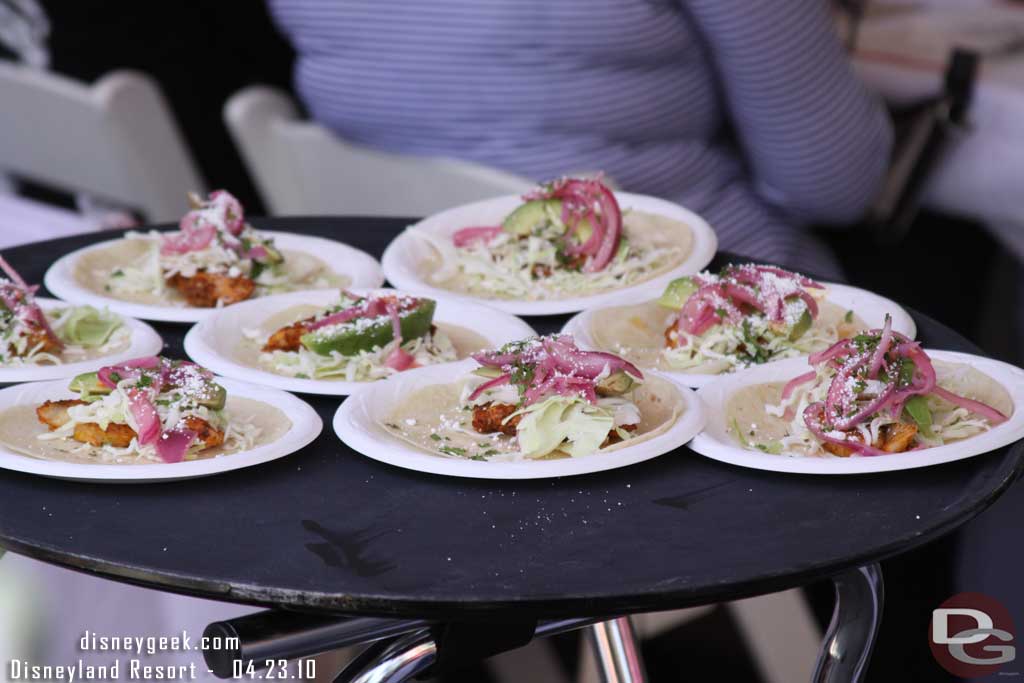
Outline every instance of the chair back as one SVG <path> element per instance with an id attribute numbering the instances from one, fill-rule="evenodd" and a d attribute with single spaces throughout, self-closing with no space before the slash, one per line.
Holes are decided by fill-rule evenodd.
<path id="1" fill-rule="evenodd" d="M 455 205 L 503 194 L 526 192 L 534 185 L 529 180 L 480 165 L 447 158 L 429 158 L 385 153 L 350 144 L 320 125 L 300 118 L 294 102 L 279 90 L 263 86 L 252 86 L 239 91 L 227 101 L 224 111 L 225 121 L 270 211 L 276 214 L 342 214 L 376 216 L 414 216 L 427 215 Z"/>
<path id="2" fill-rule="evenodd" d="M 205 186 L 155 82 L 143 73 L 115 70 L 90 86 L 61 76 L 14 63 L 0 62 L 0 131 L 0 173 L 16 175 L 64 190 L 140 210 L 150 222 L 177 221 L 187 208 L 187 191 L 205 192 Z"/>

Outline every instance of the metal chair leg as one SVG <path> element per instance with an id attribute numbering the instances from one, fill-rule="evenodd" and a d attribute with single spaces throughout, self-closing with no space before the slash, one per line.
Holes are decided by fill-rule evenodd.
<path id="1" fill-rule="evenodd" d="M 437 647 L 429 629 L 424 629 L 398 638 L 388 643 L 379 643 L 372 645 L 360 655 L 336 677 L 334 683 L 402 683 L 422 673 L 434 663 L 437 653 Z"/>
<path id="2" fill-rule="evenodd" d="M 615 619 L 598 623 L 591 626 L 590 631 L 598 663 L 599 670 L 603 683 L 646 683 L 646 677 L 639 645 L 629 617 L 620 617 Z"/>
<path id="3" fill-rule="evenodd" d="M 836 603 L 831 622 L 825 636 L 811 683 L 858 683 L 866 671 L 880 624 L 884 598 L 884 585 L 881 570 L 877 563 L 848 571 L 835 577 Z"/>
<path id="4" fill-rule="evenodd" d="M 336 677 L 334 683 L 401 683 L 423 673 L 437 661 L 438 647 L 430 629 L 422 629 L 388 641 L 378 641 L 362 653 Z M 597 622 L 594 617 L 546 621 L 538 624 L 535 633 L 535 638 L 542 638 L 584 627 Z M 641 673 L 640 677 L 612 679 L 624 683 L 644 683 L 639 657 L 628 620 L 625 620 L 628 637 L 619 637 L 632 647 L 619 649 L 630 651 Z"/>

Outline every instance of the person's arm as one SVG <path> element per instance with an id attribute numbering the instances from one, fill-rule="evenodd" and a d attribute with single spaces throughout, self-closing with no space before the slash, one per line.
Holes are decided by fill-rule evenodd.
<path id="1" fill-rule="evenodd" d="M 770 203 L 810 220 L 839 223 L 855 222 L 869 207 L 879 189 L 889 160 L 892 141 L 892 125 L 880 101 L 858 81 L 835 32 L 826 0 L 682 0 L 704 38 L 717 70 L 735 131 L 754 176 L 756 190 Z"/>

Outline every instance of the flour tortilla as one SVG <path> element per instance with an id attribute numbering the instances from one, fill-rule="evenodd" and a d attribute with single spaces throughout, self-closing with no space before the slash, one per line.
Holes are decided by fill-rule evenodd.
<path id="1" fill-rule="evenodd" d="M 30 404 L 12 407 L 0 413 L 0 444 L 17 453 L 37 459 L 82 464 L 108 464 L 141 465 L 163 464 L 158 461 L 128 456 L 118 458 L 99 459 L 100 448 L 91 448 L 82 453 L 72 452 L 85 444 L 70 439 L 46 440 L 36 439 L 37 435 L 48 433 L 48 428 L 38 421 L 35 411 L 37 405 Z M 281 438 L 291 427 L 291 421 L 284 412 L 267 403 L 247 398 L 228 396 L 225 410 L 228 421 L 243 422 L 249 421 L 260 426 L 261 431 L 253 447 L 269 444 Z M 224 446 L 200 451 L 195 459 L 205 459 L 233 454 L 239 450 L 228 451 Z"/>
<path id="2" fill-rule="evenodd" d="M 694 239 L 693 232 L 687 224 L 664 216 L 640 211 L 628 210 L 623 212 L 623 233 L 632 245 L 651 248 L 664 247 L 675 247 L 678 251 L 658 268 L 651 270 L 642 277 L 630 282 L 629 287 L 652 279 L 679 266 L 692 252 Z M 501 298 L 470 289 L 459 273 L 445 279 L 442 273 L 452 267 L 443 263 L 445 256 L 435 248 L 423 250 L 421 259 L 418 264 L 420 276 L 442 288 L 483 298 Z M 538 300 L 555 300 L 577 297 L 578 293 L 567 293 L 563 295 L 547 295 Z M 594 290 L 587 295 L 598 294 L 601 290 Z"/>
<path id="3" fill-rule="evenodd" d="M 498 438 L 508 451 L 513 437 L 492 437 L 480 434 L 467 434 L 444 427 L 450 416 L 467 414 L 460 406 L 460 397 L 465 381 L 426 386 L 411 393 L 381 424 L 392 433 L 418 448 L 440 457 L 453 457 L 437 451 L 438 444 L 466 448 L 489 438 Z M 632 399 L 640 410 L 641 418 L 638 429 L 632 438 L 601 449 L 601 453 L 621 450 L 658 436 L 668 430 L 684 412 L 685 406 L 681 392 L 674 384 L 659 377 L 648 376 L 643 383 L 632 392 Z M 494 456 L 493 461 L 519 460 L 519 457 L 506 453 L 504 457 Z M 559 451 L 538 459 L 550 459 L 570 456 Z M 442 443 L 431 437 L 434 432 L 450 438 Z M 391 425 L 400 426 L 397 431 Z"/>
<path id="4" fill-rule="evenodd" d="M 758 442 L 777 441 L 789 435 L 788 421 L 783 417 L 770 415 L 765 409 L 765 405 L 779 405 L 784 382 L 749 385 L 733 393 L 726 402 L 726 423 L 731 429 L 734 423 L 746 433 L 752 425 L 756 425 L 756 437 L 749 437 Z M 1000 383 L 988 375 L 967 364 L 945 362 L 933 359 L 938 385 L 959 395 L 980 401 L 995 408 L 1008 417 L 1013 414 L 1015 407 L 1009 394 Z M 951 410 L 954 406 L 943 400 L 930 397 L 944 407 Z"/>
<path id="5" fill-rule="evenodd" d="M 162 293 L 129 293 L 106 290 L 110 272 L 120 266 L 133 266 L 158 247 L 158 241 L 152 237 L 122 239 L 107 247 L 82 254 L 73 264 L 73 277 L 80 286 L 103 296 L 129 302 L 150 305 L 184 307 L 188 306 L 187 302 L 174 288 L 166 287 Z M 287 250 L 281 250 L 285 260 L 285 269 L 291 284 L 286 287 L 278 288 L 277 292 L 309 288 L 318 277 L 324 275 L 330 280 L 327 286 L 345 288 L 352 282 L 347 276 L 335 273 L 326 263 L 309 253 Z"/>
<path id="6" fill-rule="evenodd" d="M 622 356 L 640 367 L 691 374 L 721 374 L 733 366 L 725 360 L 711 360 L 694 367 L 679 369 L 669 365 L 662 352 L 665 347 L 664 333 L 674 312 L 653 300 L 640 304 L 609 307 L 595 310 L 590 318 L 590 336 L 598 348 Z M 846 309 L 828 301 L 819 302 L 819 314 L 812 325 L 819 329 L 837 325 L 842 337 L 849 337 L 869 327 L 862 319 L 855 315 L 850 323 L 845 322 Z"/>
<path id="7" fill-rule="evenodd" d="M 257 337 L 249 342 L 236 345 L 231 356 L 234 360 L 250 367 L 266 369 L 260 362 L 261 349 L 267 338 L 274 332 L 299 320 L 310 317 L 321 311 L 322 307 L 306 304 L 286 308 L 270 316 L 259 326 Z M 487 339 L 473 331 L 454 324 L 435 322 L 437 330 L 447 335 L 452 342 L 459 360 L 467 358 L 473 353 L 490 348 L 491 344 Z M 330 379 L 325 379 L 322 381 L 335 381 Z M 344 381 L 342 377 L 336 381 Z"/>

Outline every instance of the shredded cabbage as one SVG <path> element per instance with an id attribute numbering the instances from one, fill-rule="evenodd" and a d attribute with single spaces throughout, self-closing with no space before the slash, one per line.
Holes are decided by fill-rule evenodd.
<path id="1" fill-rule="evenodd" d="M 296 284 L 284 263 L 261 264 L 229 247 L 220 234 L 204 249 L 182 253 L 161 254 L 160 248 L 162 233 L 151 230 L 149 233 L 130 232 L 125 234 L 125 239 L 142 240 L 148 243 L 144 252 L 136 261 L 96 273 L 106 281 L 105 288 L 112 293 L 124 295 L 164 295 L 168 289 L 167 280 L 177 274 L 192 278 L 200 271 L 236 277 L 244 276 L 252 279 L 256 286 L 255 295 L 260 296 L 291 291 Z M 274 240 L 264 237 L 247 225 L 238 237 L 242 244 L 272 246 Z M 335 285 L 337 278 L 328 273 L 321 273 L 314 279 L 302 283 L 309 288 L 321 288 Z"/>
<path id="2" fill-rule="evenodd" d="M 107 343 L 113 334 L 122 325 L 120 317 L 105 309 L 101 311 L 91 306 L 80 306 L 57 310 L 49 317 L 53 322 L 52 327 L 62 342 L 66 344 L 92 348 L 100 347 Z"/>
<path id="3" fill-rule="evenodd" d="M 90 306 L 81 306 L 43 311 L 48 323 L 65 346 L 59 354 L 44 352 L 42 341 L 30 346 L 31 338 L 22 324 L 5 310 L 0 313 L 0 363 L 10 366 L 51 364 L 55 365 L 82 360 L 91 356 L 100 356 L 126 347 L 130 341 L 131 332 L 122 322 L 120 317 L 106 310 L 101 311 Z"/>
<path id="4" fill-rule="evenodd" d="M 612 412 L 574 397 L 552 396 L 512 414 L 522 416 L 517 428 L 520 451 L 525 458 L 536 458 L 558 450 L 564 451 L 574 458 L 597 452 L 613 427 L 614 421 Z"/>
<path id="5" fill-rule="evenodd" d="M 838 323 L 825 326 L 814 324 L 796 340 L 790 340 L 791 325 L 774 323 L 759 313 L 744 316 L 745 325 L 726 322 L 715 325 L 700 335 L 693 335 L 677 328 L 672 332 L 680 342 L 686 342 L 679 346 L 663 348 L 662 353 L 666 362 L 672 369 L 687 370 L 710 362 L 726 364 L 726 371 L 750 366 L 755 363 L 801 356 L 825 349 L 840 338 Z M 755 339 L 765 357 L 758 362 L 750 352 L 751 339 Z M 806 310 L 806 303 L 798 300 L 788 303 L 789 307 Z"/>
<path id="6" fill-rule="evenodd" d="M 234 419 L 224 410 L 216 410 L 200 405 L 177 388 L 169 388 L 155 397 L 153 404 L 164 430 L 175 427 L 185 418 L 191 416 L 202 418 L 215 428 L 224 430 L 225 436 L 224 444 L 218 448 L 227 453 L 253 448 L 262 430 L 250 420 L 245 421 Z M 72 440 L 76 424 L 96 423 L 104 431 L 111 423 L 126 424 L 138 434 L 139 428 L 129 407 L 126 390 L 136 386 L 137 379 L 124 379 L 110 393 L 90 402 L 68 407 L 69 421 L 55 430 L 37 435 L 38 440 Z M 135 438 L 127 447 L 119 448 L 109 445 L 95 446 L 83 443 L 72 448 L 71 453 L 91 455 L 104 463 L 124 462 L 127 457 L 139 462 L 164 462 L 157 454 L 154 443 L 140 446 Z M 205 446 L 197 440 L 185 454 L 185 460 L 194 460 Z"/>
<path id="7" fill-rule="evenodd" d="M 385 360 L 395 347 L 395 341 L 381 347 L 376 347 L 368 351 L 361 351 L 355 356 L 345 356 L 335 350 L 329 355 L 317 354 L 303 347 L 296 351 L 261 352 L 259 360 L 263 366 L 279 374 L 291 377 L 342 380 L 354 382 L 372 381 L 385 378 L 399 371 L 385 365 Z M 402 343 L 402 349 L 413 356 L 417 365 L 421 366 L 458 360 L 457 352 L 449 337 L 441 330 Z M 262 336 L 260 332 L 254 331 L 248 335 L 255 341 Z"/>
<path id="8" fill-rule="evenodd" d="M 460 274 L 462 278 L 461 288 L 468 293 L 494 298 L 540 300 L 558 297 L 583 296 L 631 285 L 644 279 L 676 258 L 680 251 L 678 247 L 632 247 L 624 237 L 619 251 L 604 270 L 590 273 L 567 267 L 558 248 L 558 240 L 566 229 L 558 213 L 549 211 L 548 223 L 530 235 L 522 238 L 510 233 L 501 233 L 487 243 L 482 242 L 458 248 L 420 230 L 412 229 L 438 251 L 443 266 L 430 277 L 435 284 L 442 284 Z"/>
<path id="9" fill-rule="evenodd" d="M 778 441 L 782 447 L 782 454 L 792 456 L 820 456 L 837 457 L 825 450 L 804 423 L 803 414 L 808 405 L 825 400 L 834 371 L 826 365 L 817 367 L 817 375 L 814 380 L 794 389 L 789 398 L 775 405 L 766 405 L 765 410 L 770 416 L 781 417 L 791 411 L 792 418 L 787 422 L 787 435 Z M 932 395 L 928 395 L 927 400 L 933 419 L 931 439 L 919 431 L 916 437 L 917 442 L 928 447 L 942 445 L 950 441 L 960 440 L 991 429 L 988 422 L 963 408 L 954 406 Z M 899 416 L 893 417 L 887 409 L 855 427 L 866 443 L 876 443 L 884 426 L 900 422 Z M 734 427 L 744 446 L 753 449 L 758 447 L 757 443 L 747 443 L 738 425 Z M 756 438 L 757 426 L 752 424 L 746 434 L 752 439 Z"/>

